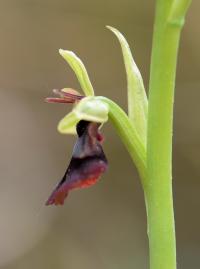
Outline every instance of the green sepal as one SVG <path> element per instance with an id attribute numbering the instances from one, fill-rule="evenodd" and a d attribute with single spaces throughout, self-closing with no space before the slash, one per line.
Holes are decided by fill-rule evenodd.
<path id="1" fill-rule="evenodd" d="M 86 69 L 83 63 L 77 55 L 71 51 L 60 49 L 59 48 L 59 52 L 62 57 L 66 60 L 75 73 L 83 91 L 86 96 L 94 96 L 94 92 L 93 87 L 90 80 Z"/>
<path id="2" fill-rule="evenodd" d="M 79 121 L 78 117 L 77 116 L 74 112 L 75 111 L 73 111 L 68 114 L 62 119 L 60 121 L 58 124 L 57 128 L 60 133 L 63 134 L 69 134 L 76 135 L 76 126 Z"/>

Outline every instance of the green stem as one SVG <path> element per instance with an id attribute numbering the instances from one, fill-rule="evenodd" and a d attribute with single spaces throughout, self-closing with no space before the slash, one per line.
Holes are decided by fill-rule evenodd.
<path id="1" fill-rule="evenodd" d="M 176 1 L 157 0 L 155 25 L 154 30 L 150 78 L 149 101 L 148 130 L 147 139 L 147 182 L 145 191 L 147 210 L 149 243 L 150 253 L 150 269 L 176 269 L 176 249 L 173 206 L 172 189 L 172 178 L 171 173 L 172 167 L 172 132 L 173 112 L 174 90 L 177 56 L 180 34 L 183 23 L 183 18 L 187 1 L 183 0 Z M 177 15 L 176 17 L 176 10 L 178 10 Z"/>

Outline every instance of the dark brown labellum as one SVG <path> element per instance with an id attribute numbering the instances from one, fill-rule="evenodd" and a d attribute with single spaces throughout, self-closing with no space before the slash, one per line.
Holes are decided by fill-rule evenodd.
<path id="1" fill-rule="evenodd" d="M 62 205 L 70 190 L 78 188 L 84 188 L 89 186 L 95 184 L 103 172 L 104 173 L 106 170 L 108 165 L 107 160 L 104 153 L 101 145 L 102 139 L 102 135 L 100 134 L 98 129 L 100 124 L 81 120 L 77 125 L 77 130 L 78 138 L 73 151 L 71 160 L 69 165 L 62 179 L 57 186 L 47 201 L 46 205 L 56 204 L 54 205 Z"/>

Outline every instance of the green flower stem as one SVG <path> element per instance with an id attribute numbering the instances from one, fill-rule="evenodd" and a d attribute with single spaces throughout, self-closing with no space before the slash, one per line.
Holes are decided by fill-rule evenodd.
<path id="1" fill-rule="evenodd" d="M 137 168 L 141 178 L 142 178 L 142 184 L 145 185 L 146 163 L 146 152 L 145 145 L 143 145 L 139 136 L 132 122 L 124 111 L 114 102 L 106 97 L 99 96 L 95 98 L 97 98 L 102 101 L 108 104 L 109 106 L 109 118 L 114 126 L 118 134 L 125 145 L 131 157 Z"/>
<path id="2" fill-rule="evenodd" d="M 148 223 L 148 230 L 150 253 L 150 269 L 176 269 L 176 249 L 173 206 L 172 189 L 172 177 L 171 173 L 172 167 L 172 132 L 173 112 L 174 90 L 177 56 L 180 34 L 183 23 L 183 18 L 190 1 L 180 0 L 176 1 L 157 0 L 156 13 L 153 42 L 150 79 L 149 100 L 148 130 L 147 139 L 147 177 L 145 189 Z"/>
<path id="3" fill-rule="evenodd" d="M 185 15 L 188 9 L 190 4 L 191 4 L 191 0 L 174 0 L 172 5 L 171 12 L 169 15 L 168 21 L 173 24 L 183 25 L 185 19 Z"/>

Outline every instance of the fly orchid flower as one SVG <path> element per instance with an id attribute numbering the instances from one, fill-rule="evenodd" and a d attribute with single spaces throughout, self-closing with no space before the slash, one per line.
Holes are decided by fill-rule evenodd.
<path id="1" fill-rule="evenodd" d="M 107 160 L 104 153 L 101 145 L 103 141 L 103 136 L 100 134 L 99 129 L 102 121 L 96 119 L 96 121 L 92 118 L 89 119 L 88 115 L 84 117 L 84 113 L 81 114 L 83 104 L 78 102 L 81 102 L 85 96 L 82 96 L 76 91 L 72 89 L 64 89 L 60 90 L 53 90 L 53 92 L 60 95 L 60 98 L 55 98 L 51 97 L 45 99 L 49 103 L 74 103 L 75 106 L 71 114 L 67 116 L 67 123 L 69 118 L 74 117 L 74 126 L 78 135 L 78 138 L 73 150 L 72 157 L 68 167 L 62 179 L 56 187 L 50 196 L 45 205 L 49 205 L 53 204 L 58 205 L 62 205 L 70 190 L 78 188 L 84 188 L 95 184 L 101 175 L 101 174 L 105 172 L 107 168 Z M 60 130 L 67 130 L 70 134 L 73 130 L 73 128 L 66 128 L 65 122 L 66 118 L 63 119 L 59 125 Z M 64 127 L 62 126 L 64 121 Z"/>
<path id="2" fill-rule="evenodd" d="M 132 157 L 139 171 L 145 170 L 145 143 L 146 127 L 147 101 L 141 75 L 133 59 L 127 43 L 124 37 L 115 28 L 110 28 L 117 36 L 121 44 L 128 80 L 129 116 L 116 104 L 108 98 L 100 96 L 94 96 L 94 91 L 85 67 L 81 60 L 72 52 L 60 49 L 59 52 L 63 58 L 67 61 L 75 73 L 78 79 L 85 96 L 70 88 L 66 88 L 52 91 L 60 97 L 50 97 L 46 98 L 46 102 L 51 103 L 60 103 L 73 104 L 73 108 L 71 112 L 64 117 L 58 124 L 58 131 L 63 134 L 73 134 L 78 135 L 77 141 L 74 147 L 71 160 L 67 169 L 62 179 L 53 191 L 45 205 L 62 205 L 70 190 L 80 188 L 84 188 L 93 185 L 107 169 L 108 163 L 102 148 L 103 137 L 100 133 L 99 128 L 109 119 L 111 120 L 126 146 Z M 135 100 L 134 109 L 130 109 L 131 101 Z"/>

